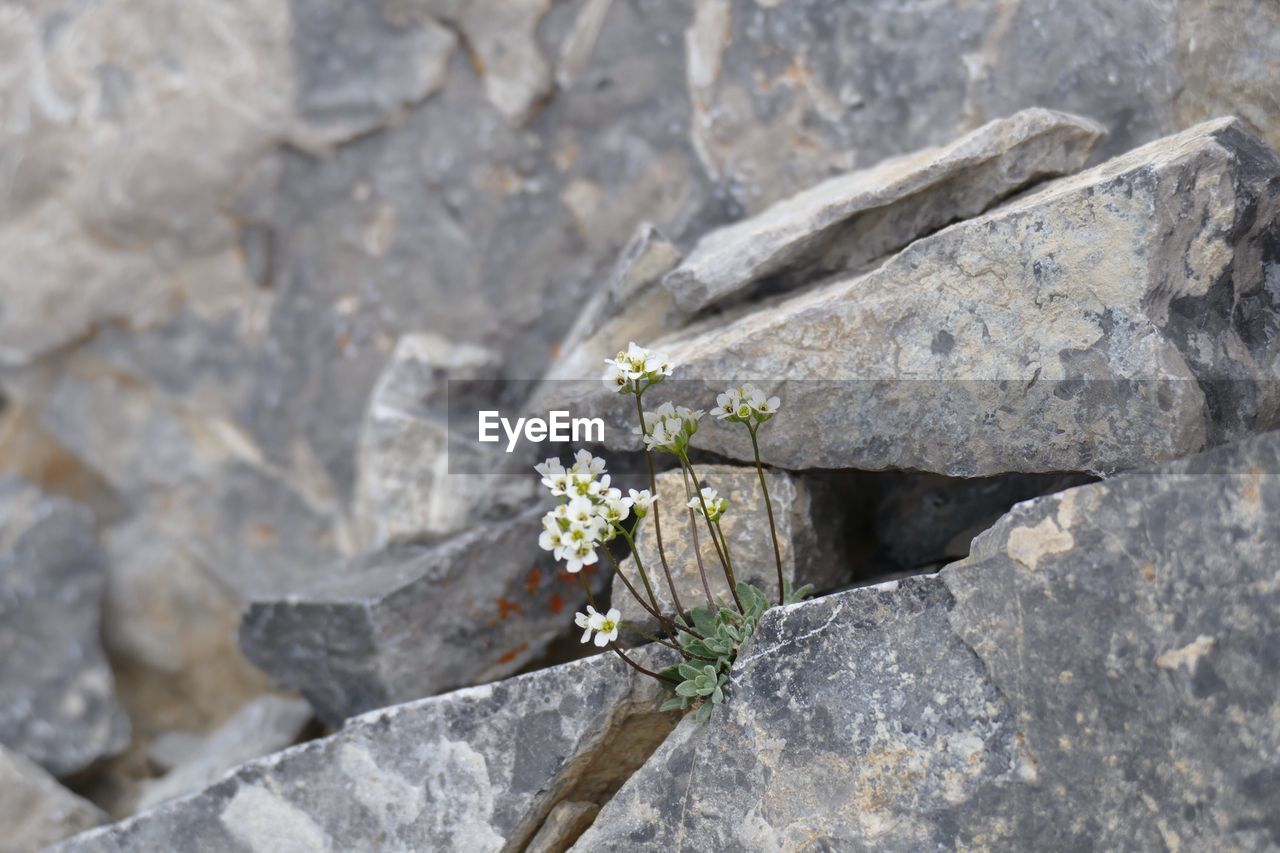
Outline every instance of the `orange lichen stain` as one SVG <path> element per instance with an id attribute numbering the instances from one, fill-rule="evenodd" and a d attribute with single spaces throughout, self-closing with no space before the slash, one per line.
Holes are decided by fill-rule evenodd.
<path id="1" fill-rule="evenodd" d="M 552 593 L 549 602 L 549 609 L 552 614 L 558 614 L 562 612 L 564 606 L 564 602 L 560 595 L 556 593 Z"/>
<path id="2" fill-rule="evenodd" d="M 516 658 L 528 648 L 528 642 L 523 642 L 505 653 L 498 659 L 499 663 L 506 664 L 513 662 Z"/>
<path id="3" fill-rule="evenodd" d="M 508 599 L 500 597 L 496 600 L 499 610 L 498 617 L 498 621 L 503 621 L 513 615 L 523 613 L 523 608 L 518 602 L 514 602 Z"/>
<path id="4" fill-rule="evenodd" d="M 1148 562 L 1141 567 L 1140 571 L 1141 575 L 1145 581 L 1150 582 L 1154 581 L 1156 576 L 1155 566 L 1154 563 Z"/>
<path id="5" fill-rule="evenodd" d="M 275 544 L 277 540 L 277 533 L 275 528 L 271 525 L 263 523 L 255 524 L 251 529 L 251 538 L 254 545 L 258 547 L 267 547 Z"/>
<path id="6" fill-rule="evenodd" d="M 542 576 L 540 569 L 536 566 L 534 566 L 524 584 L 527 592 L 534 595 L 538 590 L 541 584 Z"/>

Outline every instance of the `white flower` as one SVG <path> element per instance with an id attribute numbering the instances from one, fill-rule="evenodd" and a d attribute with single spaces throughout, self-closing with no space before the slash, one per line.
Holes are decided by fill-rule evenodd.
<path id="1" fill-rule="evenodd" d="M 753 429 L 772 418 L 780 408 L 780 398 L 776 396 L 766 398 L 763 391 L 748 383 L 734 389 L 730 389 L 717 395 L 717 406 L 710 411 L 717 419 L 746 424 Z"/>
<path id="2" fill-rule="evenodd" d="M 580 572 L 584 566 L 595 564 L 599 559 L 595 549 L 596 542 L 592 539 L 585 538 L 562 550 L 562 558 L 566 563 L 566 571 L 572 574 Z"/>
<path id="3" fill-rule="evenodd" d="M 617 608 L 611 608 L 606 614 L 602 614 L 595 610 L 593 606 L 588 605 L 586 614 L 580 612 L 575 614 L 575 624 L 585 630 L 580 639 L 583 644 L 591 640 L 591 633 L 595 632 L 594 645 L 603 648 L 616 639 L 621 622 L 621 613 Z"/>
<path id="4" fill-rule="evenodd" d="M 620 393 L 639 393 L 651 385 L 656 384 L 672 374 L 673 366 L 665 356 L 639 346 L 635 342 L 631 342 L 627 350 L 617 353 L 614 359 L 604 359 L 608 367 L 603 379 L 606 384 Z"/>
<path id="5" fill-rule="evenodd" d="M 547 459 L 543 462 L 534 466 L 536 472 L 542 476 L 541 483 L 550 490 L 553 496 L 560 496 L 566 494 L 568 482 L 568 474 L 559 459 L 554 457 Z"/>
<path id="6" fill-rule="evenodd" d="M 646 449 L 663 451 L 680 454 L 687 448 L 690 439 L 697 431 L 699 421 L 705 413 L 701 410 L 694 411 L 683 406 L 676 406 L 668 401 L 651 411 L 645 412 L 646 434 L 643 439 Z M 640 432 L 639 428 L 634 428 L 634 432 Z"/>
<path id="7" fill-rule="evenodd" d="M 656 501 L 656 497 L 648 490 L 640 490 L 628 489 L 628 495 L 635 513 L 638 518 L 642 518 L 647 515 L 649 510 Z"/>
<path id="8" fill-rule="evenodd" d="M 727 509 L 729 503 L 727 499 L 719 497 L 715 488 L 703 487 L 699 496 L 694 496 L 688 501 L 687 506 L 699 515 L 704 515 L 714 522 L 720 518 Z M 704 514 L 704 503 L 706 510 Z"/>
<path id="9" fill-rule="evenodd" d="M 631 498 L 615 497 L 611 499 L 604 499 L 598 507 L 599 517 L 611 525 L 618 525 L 630 515 L 630 509 L 633 502 Z M 611 490 L 616 492 L 619 490 Z"/>
<path id="10" fill-rule="evenodd" d="M 539 545 L 543 550 L 552 551 L 559 551 L 564 545 L 563 536 L 564 530 L 561 525 L 558 510 L 550 510 L 543 517 L 543 530 L 539 538 Z"/>
<path id="11" fill-rule="evenodd" d="M 593 456 L 590 452 L 584 449 L 579 449 L 575 455 L 575 462 L 568 471 L 575 474 L 587 474 L 593 477 L 603 474 L 606 469 L 606 461 L 602 458 Z"/>

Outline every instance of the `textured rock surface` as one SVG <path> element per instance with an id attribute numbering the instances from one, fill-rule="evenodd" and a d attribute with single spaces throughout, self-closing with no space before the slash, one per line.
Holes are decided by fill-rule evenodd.
<path id="1" fill-rule="evenodd" d="M 303 701 L 274 696 L 264 696 L 250 702 L 181 759 L 174 768 L 161 779 L 145 784 L 137 810 L 142 811 L 158 804 L 202 789 L 233 768 L 243 763 L 284 749 L 294 743 L 312 717 L 311 707 Z"/>
<path id="2" fill-rule="evenodd" d="M 693 141 L 706 168 L 732 188 L 735 197 L 752 211 L 829 176 L 916 148 L 944 143 L 957 133 L 1026 107 L 1040 106 L 1094 117 L 1111 131 L 1099 152 L 1109 157 L 1207 118 L 1235 114 L 1245 118 L 1274 145 L 1280 145 L 1275 106 L 1277 11 L 1265 0 L 1156 0 L 1141 3 L 1083 0 L 1066 16 L 1057 0 L 946 2 L 907 5 L 895 0 L 791 0 L 769 3 L 700 0 L 688 44 L 687 75 L 694 115 Z M 805 151 L 804 157 L 779 158 L 785 151 Z"/>
<path id="3" fill-rule="evenodd" d="M 997 201 L 1033 182 L 1079 171 L 1104 130 L 1090 120 L 1034 108 L 987 124 L 944 146 L 887 160 L 872 168 L 832 177 L 751 217 L 703 236 L 682 263 L 662 280 L 682 310 L 693 312 L 740 292 L 767 277 L 800 268 L 811 278 L 822 272 L 844 268 L 860 268 L 953 221 L 977 215 Z"/>
<path id="4" fill-rule="evenodd" d="M 541 510 L 530 510 L 517 518 L 476 529 L 435 545 L 397 545 L 333 567 L 326 581 L 277 599 L 258 600 L 250 605 L 239 632 L 243 653 L 282 687 L 301 690 L 325 720 L 335 723 L 360 712 L 510 675 L 539 655 L 550 641 L 571 627 L 571 616 L 585 598 L 577 579 L 557 573 L 555 563 L 537 547 Z"/>
<path id="5" fill-rule="evenodd" d="M 1273 757 L 1280 741 L 1274 720 L 1280 664 L 1267 638 L 1280 629 L 1280 581 L 1273 558 L 1280 546 L 1280 433 L 1271 433 L 1170 465 L 1153 474 L 1133 474 L 1021 504 L 975 542 L 971 557 L 934 575 L 842 593 L 770 613 L 736 667 L 728 703 L 705 727 L 688 718 L 605 808 L 575 849 L 722 850 L 991 848 L 996 849 L 1265 849 L 1280 842 Z"/>
<path id="6" fill-rule="evenodd" d="M 1016 503 L 1085 483 L 1092 479 L 1084 475 L 1034 474 L 1013 474 L 990 478 L 954 479 L 936 475 L 908 473 L 897 475 L 878 497 L 874 512 L 876 539 L 890 568 L 897 570 L 911 570 L 968 556 L 972 538 L 988 528 Z"/>
<path id="7" fill-rule="evenodd" d="M 14 477 L 0 480 L 0 696 L 0 743 L 40 764 L 56 776 L 74 774 L 97 759 L 121 750 L 129 741 L 129 721 L 116 700 L 114 680 L 99 640 L 99 616 L 105 579 L 103 559 L 97 545 L 92 516 L 87 510 L 64 500 L 49 497 Z"/>
<path id="8" fill-rule="evenodd" d="M 965 477 L 1019 471 L 1108 471 L 1173 458 L 1280 423 L 1277 346 L 1280 313 L 1273 286 L 1280 249 L 1280 158 L 1232 122 L 1219 120 L 1152 144 L 918 241 L 871 273 L 822 285 L 720 327 L 704 328 L 656 343 L 678 366 L 672 392 L 701 406 L 732 380 L 753 380 L 784 398 L 784 412 L 761 433 L 765 457 L 781 467 L 909 468 Z M 698 446 L 750 460 L 750 443 L 740 431 L 703 431 Z M 631 444 L 626 431 L 612 430 L 605 437 Z"/>
<path id="9" fill-rule="evenodd" d="M 365 548 L 381 547 L 395 540 L 436 537 L 457 532 L 479 521 L 510 514 L 514 507 L 529 504 L 536 487 L 535 477 L 491 476 L 508 457 L 499 456 L 491 466 L 450 456 L 447 408 L 462 407 L 463 402 L 449 400 L 450 394 L 463 395 L 466 380 L 497 379 L 498 353 L 477 347 L 456 344 L 432 334 L 403 336 L 372 394 L 358 443 L 357 479 L 353 510 L 359 544 Z M 486 470 L 487 474 L 466 474 L 472 470 Z"/>
<path id="10" fill-rule="evenodd" d="M 107 818 L 99 809 L 64 788 L 43 769 L 16 752 L 0 747 L 0 788 L 3 792 L 0 802 L 0 853 L 33 853 L 61 840 L 106 822 Z"/>
<path id="11" fill-rule="evenodd" d="M 633 677 L 617 657 L 602 655 L 506 681 L 381 710 L 349 721 L 340 733 L 246 765 L 200 794 L 166 804 L 118 825 L 82 835 L 59 848 L 64 851 L 138 851 L 159 849 L 344 851 L 361 849 L 482 850 L 522 849 L 558 800 L 581 789 L 601 756 L 609 763 L 641 747 L 640 761 L 672 726 L 671 715 L 656 715 L 657 688 Z M 635 741 L 615 736 L 638 730 Z"/>
<path id="12" fill-rule="evenodd" d="M 852 568 L 844 561 L 840 530 L 834 512 L 841 497 L 819 480 L 775 471 L 765 471 L 778 530 L 784 577 L 795 589 L 807 583 L 826 591 L 849 580 Z M 738 580 L 755 584 L 771 602 L 777 599 L 776 563 L 765 506 L 755 468 L 715 465 L 695 468 L 702 485 L 714 488 L 731 503 L 721 522 Z M 687 608 L 706 604 L 706 596 L 699 575 L 689 517 L 684 479 L 679 471 L 669 471 L 657 476 L 664 549 L 682 605 Z M 665 580 L 650 516 L 637 532 L 637 546 L 662 611 L 668 615 L 674 610 Z M 699 516 L 695 531 L 712 596 L 725 601 L 729 599 L 728 585 L 704 521 Z M 646 626 L 656 622 L 635 601 L 618 578 L 613 579 L 612 600 L 627 621 Z M 637 590 L 644 595 L 644 587 L 631 557 L 620 565 Z"/>

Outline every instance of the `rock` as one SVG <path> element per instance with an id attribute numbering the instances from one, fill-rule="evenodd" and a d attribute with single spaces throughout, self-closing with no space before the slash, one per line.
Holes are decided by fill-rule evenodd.
<path id="1" fill-rule="evenodd" d="M 556 805 L 548 815 L 541 828 L 524 850 L 528 853 L 564 853 L 572 844 L 593 822 L 599 811 L 598 804 L 588 802 L 562 801 Z"/>
<path id="2" fill-rule="evenodd" d="M 496 380 L 498 368 L 498 353 L 479 347 L 455 344 L 434 334 L 403 335 L 372 394 L 359 438 L 356 488 L 352 510 L 361 548 L 377 548 L 398 540 L 439 537 L 460 531 L 478 521 L 509 515 L 515 508 L 527 506 L 534 496 L 536 478 L 529 476 L 494 476 L 507 460 L 451 458 L 449 440 L 449 410 L 463 407 L 462 401 L 448 398 L 466 396 L 466 380 Z M 478 407 L 469 410 L 474 420 Z"/>
<path id="3" fill-rule="evenodd" d="M 971 540 L 990 526 L 1016 503 L 1088 482 L 1090 478 L 1084 475 L 1036 474 L 1012 474 L 989 478 L 955 479 L 928 474 L 907 473 L 896 475 L 879 496 L 874 510 L 876 539 L 893 570 L 911 570 L 968 556 Z"/>
<path id="4" fill-rule="evenodd" d="M 9 190 L 0 202 L 0 252 L 10 261 L 0 273 L 0 365 L 25 365 L 90 335 L 97 326 L 115 322 L 141 328 L 171 318 L 179 307 L 209 293 L 233 303 L 252 299 L 252 286 L 235 256 L 235 228 L 225 202 L 247 170 L 287 134 L 293 79 L 288 50 L 289 13 L 285 3 L 263 0 L 232 5 L 201 0 L 176 7 L 160 0 L 102 0 L 63 8 L 55 4 L 7 4 L 0 16 L 0 42 L 4 43 L 0 99 L 5 103 L 0 179 Z"/>
<path id="5" fill-rule="evenodd" d="M 311 707 L 303 701 L 268 695 L 253 700 L 205 739 L 193 753 L 182 757 L 180 763 L 159 780 L 145 784 L 138 806 L 138 811 L 144 811 L 160 803 L 193 793 L 211 784 L 226 772 L 243 763 L 284 749 L 294 743 L 312 717 Z"/>
<path id="6" fill-rule="evenodd" d="M 766 474 L 778 530 L 784 577 L 795 589 L 807 583 L 826 591 L 850 579 L 851 571 L 843 558 L 838 525 L 832 524 L 834 506 L 841 498 L 820 481 L 769 469 Z M 721 523 L 738 580 L 755 584 L 771 602 L 778 600 L 776 565 L 769 523 L 756 469 L 721 465 L 703 465 L 694 467 L 700 481 L 731 501 Z M 684 480 L 680 472 L 672 470 L 657 476 L 664 551 L 683 607 L 707 606 L 696 560 Z M 663 613 L 670 614 L 675 611 L 664 576 L 650 516 L 642 522 L 636 534 L 637 547 Z M 699 516 L 695 531 L 712 596 L 721 601 L 729 601 L 728 585 L 704 521 Z M 614 578 L 611 600 L 627 621 L 651 629 L 657 622 L 637 603 L 618 578 Z M 620 566 L 640 594 L 646 593 L 632 558 L 626 559 Z"/>
<path id="7" fill-rule="evenodd" d="M 57 777 L 69 776 L 102 757 L 122 750 L 129 740 L 129 721 L 116 700 L 113 675 L 99 641 L 99 615 L 105 578 L 91 513 L 64 499 L 48 497 L 18 479 L 0 479 L 0 691 L 6 698 L 0 706 L 0 744 L 28 757 Z"/>
<path id="8" fill-rule="evenodd" d="M 326 580 L 250 604 L 240 628 L 240 645 L 247 657 L 283 688 L 301 690 L 325 721 L 335 724 L 364 711 L 510 675 L 538 656 L 551 640 L 572 629 L 572 615 L 585 599 L 577 578 L 559 573 L 553 560 L 537 546 L 542 509 L 532 509 L 508 521 L 490 523 L 435 545 L 408 544 L 390 547 L 332 567 Z"/>
<path id="9" fill-rule="evenodd" d="M 761 431 L 762 451 L 767 462 L 786 468 L 914 469 L 968 478 L 1008 472 L 1114 471 L 1187 455 L 1207 446 L 1280 425 L 1276 340 L 1280 316 L 1269 287 L 1271 258 L 1280 248 L 1280 158 L 1227 119 L 1162 140 L 916 242 L 870 274 L 832 281 L 718 327 L 704 326 L 652 343 L 679 366 L 665 392 L 702 408 L 733 381 L 752 380 L 783 399 L 783 412 Z M 702 431 L 697 446 L 743 461 L 753 458 L 745 431 Z M 606 441 L 617 448 L 634 446 L 628 429 L 606 430 Z M 615 399 L 615 421 L 633 416 Z M 597 383 L 593 392 L 602 401 L 608 392 Z"/>
<path id="10" fill-rule="evenodd" d="M 545 378 L 551 382 L 568 379 L 597 378 L 603 375 L 603 364 L 630 341 L 647 341 L 682 323 L 688 316 L 677 307 L 669 291 L 660 286 L 662 277 L 676 266 L 681 256 L 679 250 L 650 223 L 642 223 L 636 230 L 619 257 L 605 287 L 597 291 L 581 310 L 574 325 L 560 345 L 558 353 Z M 539 387 L 539 393 L 551 400 L 555 388 Z"/>
<path id="11" fill-rule="evenodd" d="M 108 818 L 98 808 L 65 789 L 43 769 L 16 752 L 0 746 L 0 788 L 5 792 L 0 801 L 0 853 L 33 853 L 61 840 L 106 822 Z"/>
<path id="12" fill-rule="evenodd" d="M 635 768 L 671 728 L 671 715 L 656 714 L 659 688 L 646 678 L 635 678 L 614 655 L 601 655 L 506 681 L 384 709 L 350 720 L 339 733 L 242 766 L 222 781 L 190 797 L 168 803 L 122 823 L 80 836 L 61 846 L 61 851 L 119 851 L 186 848 L 217 850 L 354 850 L 377 840 L 378 847 L 409 850 L 477 850 L 522 849 L 558 801 L 582 802 L 601 761 L 626 773 Z"/>
<path id="13" fill-rule="evenodd" d="M 302 139 L 313 144 L 338 144 L 377 129 L 402 116 L 405 111 L 436 92 L 442 86 L 457 40 L 451 31 L 428 16 L 411 12 L 412 4 L 350 4 L 329 1 L 291 5 L 293 16 L 292 50 L 297 76 L 297 112 L 308 128 Z"/>
<path id="14" fill-rule="evenodd" d="M 1021 188 L 1044 179 L 1078 171 L 1105 130 L 1090 120 L 1041 109 L 1029 109 L 987 124 L 942 147 L 891 158 L 874 167 L 830 178 L 749 218 L 703 236 L 682 263 L 663 279 L 681 309 L 691 313 L 745 290 L 771 276 L 783 276 L 799 268 L 812 280 L 817 272 L 862 267 L 951 222 L 976 215 Z"/>
<path id="15" fill-rule="evenodd" d="M 757 212 L 777 200 L 834 175 L 918 148 L 941 144 L 992 119 L 1036 106 L 1094 117 L 1109 131 L 1097 153 L 1108 158 L 1211 117 L 1238 114 L 1273 146 L 1280 146 L 1274 96 L 1278 71 L 1266 58 L 1280 36 L 1280 20 L 1266 3 L 1229 4 L 1214 0 L 1170 0 L 1118 5 L 1110 0 L 1084 0 L 1077 15 L 1061 16 L 1055 0 L 1022 0 L 1014 5 L 993 0 L 954 0 L 909 7 L 893 0 L 846 3 L 839 0 L 792 0 L 763 3 L 699 0 L 688 37 L 686 79 L 693 111 L 690 132 L 702 163 L 748 211 Z"/>
<path id="16" fill-rule="evenodd" d="M 550 67 L 542 55 L 536 36 L 537 25 L 550 8 L 551 0 L 429 0 L 432 11 L 459 27 L 472 54 L 473 65 L 483 78 L 488 100 L 513 124 L 522 124 L 529 120 L 539 103 L 551 93 L 553 86 Z"/>
<path id="17" fill-rule="evenodd" d="M 1123 476 L 1021 504 L 975 541 L 972 556 L 934 575 L 859 589 L 769 612 L 735 667 L 726 704 L 703 726 L 688 717 L 604 809 L 574 850 L 870 849 L 905 850 L 966 848 L 1263 849 L 1280 842 L 1271 757 L 1280 743 L 1272 711 L 1280 665 L 1265 638 L 1280 629 L 1280 596 L 1273 556 L 1280 547 L 1280 433 L 1269 433 L 1146 473 Z"/>

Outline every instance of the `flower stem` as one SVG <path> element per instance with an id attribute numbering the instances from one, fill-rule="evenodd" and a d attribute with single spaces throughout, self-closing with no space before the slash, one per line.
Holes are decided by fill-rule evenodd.
<path id="1" fill-rule="evenodd" d="M 629 533 L 623 528 L 619 526 L 614 527 L 622 533 L 629 546 L 639 574 L 648 596 L 654 612 L 660 612 L 661 608 L 656 597 L 654 590 L 645 570 L 634 541 Z M 621 574 L 621 569 L 617 568 L 618 573 Z"/>
<path id="2" fill-rule="evenodd" d="M 699 501 L 714 546 L 723 568 L 731 595 L 740 613 L 745 613 L 745 609 L 736 590 L 736 582 L 730 561 L 716 534 L 716 529 L 702 494 L 702 487 L 685 453 L 680 453 L 679 458 L 689 474 Z"/>
<path id="3" fill-rule="evenodd" d="M 616 642 L 612 642 L 608 645 L 618 656 L 630 666 L 637 671 L 661 681 L 669 683 L 679 683 L 677 680 L 660 674 L 644 667 L 636 662 L 623 652 Z"/>
<path id="4" fill-rule="evenodd" d="M 658 643 L 677 651 L 687 659 L 696 659 L 711 662 L 715 662 L 715 658 L 709 658 L 695 654 L 672 642 L 654 635 L 629 622 L 621 622 L 621 627 L 631 631 L 650 641 Z"/>
<path id="5" fill-rule="evenodd" d="M 749 430 L 752 442 L 756 466 L 769 521 L 777 571 L 779 606 L 785 604 L 785 587 L 780 552 L 780 548 L 771 501 L 762 465 L 757 436 L 758 425 L 750 425 Z"/>
<path id="6" fill-rule="evenodd" d="M 620 578 L 635 600 L 666 629 L 668 633 L 674 635 L 681 631 L 688 633 L 700 639 L 706 639 L 704 635 L 689 626 L 678 625 L 648 604 L 626 576 L 611 551 L 606 547 L 602 547 L 602 549 L 614 567 L 616 577 Z M 591 606 L 595 606 L 593 601 Z"/>
<path id="7" fill-rule="evenodd" d="M 686 612 L 681 603 L 671 574 L 662 539 L 655 468 L 652 452 L 646 447 L 645 452 L 648 467 L 651 493 L 655 499 L 652 508 L 656 542 L 665 577 L 672 595 L 672 599 L 677 613 L 682 614 Z M 636 390 L 635 397 L 642 439 L 648 436 L 641 397 L 643 392 Z"/>
<path id="8" fill-rule="evenodd" d="M 688 511 L 693 547 L 698 567 L 700 579 L 704 590 L 709 609 L 714 613 L 718 608 L 710 589 L 701 552 L 695 513 L 693 509 L 689 507 Z M 690 490 L 688 475 L 682 465 L 681 472 L 685 488 L 686 501 L 693 496 Z"/>

